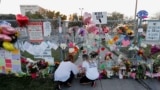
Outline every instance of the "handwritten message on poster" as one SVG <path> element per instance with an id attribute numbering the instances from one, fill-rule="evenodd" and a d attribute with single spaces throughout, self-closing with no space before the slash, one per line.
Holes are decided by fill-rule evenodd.
<path id="1" fill-rule="evenodd" d="M 21 66 L 20 55 L 20 51 L 19 50 L 15 50 L 11 52 L 1 49 L 0 50 L 0 73 L 4 73 L 15 72 L 21 72 Z M 3 54 L 3 58 L 2 56 Z"/>

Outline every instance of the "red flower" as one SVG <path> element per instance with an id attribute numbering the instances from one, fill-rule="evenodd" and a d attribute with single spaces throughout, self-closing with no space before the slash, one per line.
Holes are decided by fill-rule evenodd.
<path id="1" fill-rule="evenodd" d="M 101 50 L 104 51 L 105 49 L 106 48 L 102 47 Z"/>

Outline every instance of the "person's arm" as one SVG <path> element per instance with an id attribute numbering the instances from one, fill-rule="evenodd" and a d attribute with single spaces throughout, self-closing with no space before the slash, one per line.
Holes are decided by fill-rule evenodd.
<path id="1" fill-rule="evenodd" d="M 78 68 L 75 64 L 71 63 L 72 64 L 71 67 L 71 71 L 72 71 L 74 75 L 78 74 L 79 70 L 78 72 Z"/>

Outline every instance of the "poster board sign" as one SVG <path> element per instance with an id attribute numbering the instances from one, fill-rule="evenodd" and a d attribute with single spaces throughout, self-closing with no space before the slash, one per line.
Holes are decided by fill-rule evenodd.
<path id="1" fill-rule="evenodd" d="M 44 22 L 43 21 L 43 25 L 44 37 L 50 36 L 51 32 L 51 23 L 48 21 Z"/>
<path id="2" fill-rule="evenodd" d="M 41 53 L 37 54 L 34 55 L 34 58 L 41 58 L 48 57 L 52 57 L 51 53 L 51 49 L 50 48 L 46 48 L 42 54 Z"/>
<path id="3" fill-rule="evenodd" d="M 148 23 L 146 35 L 146 41 L 159 41 L 160 39 L 160 21 L 148 21 Z"/>
<path id="4" fill-rule="evenodd" d="M 93 20 L 95 24 L 107 24 L 107 12 L 93 12 L 92 15 Z M 100 20 L 102 21 L 99 21 Z"/>
<path id="5" fill-rule="evenodd" d="M 34 55 L 35 60 L 37 57 L 37 59 L 41 58 L 48 62 L 50 64 L 48 65 L 53 65 L 54 63 L 54 58 L 52 57 L 51 48 L 46 48 L 42 54 L 41 53 L 37 54 Z"/>
<path id="6" fill-rule="evenodd" d="M 15 72 L 13 73 L 17 72 L 21 72 L 21 66 L 20 55 L 20 51 L 19 50 L 15 50 L 10 52 L 3 49 L 0 49 L 0 73 L 4 73 Z"/>
<path id="7" fill-rule="evenodd" d="M 43 41 L 43 22 L 29 22 L 28 25 L 28 30 L 29 38 L 30 42 L 39 42 Z"/>

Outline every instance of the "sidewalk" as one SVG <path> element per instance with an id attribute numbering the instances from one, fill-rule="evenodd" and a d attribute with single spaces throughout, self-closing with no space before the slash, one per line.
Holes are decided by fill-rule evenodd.
<path id="1" fill-rule="evenodd" d="M 61 90 L 146 90 L 146 88 L 145 88 L 140 84 L 136 81 L 132 79 L 120 79 L 114 78 L 112 79 L 107 79 L 97 80 L 96 83 L 96 87 L 92 87 L 89 85 L 83 85 L 79 84 L 79 79 L 74 80 L 72 86 L 70 87 L 63 87 L 63 89 Z"/>

